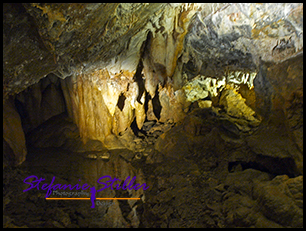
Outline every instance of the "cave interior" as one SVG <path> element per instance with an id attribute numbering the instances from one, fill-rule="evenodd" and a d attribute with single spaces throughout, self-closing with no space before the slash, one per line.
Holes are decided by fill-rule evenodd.
<path id="1" fill-rule="evenodd" d="M 3 8 L 3 228 L 110 228 L 114 227 L 153 228 L 207 228 L 254 227 L 258 228 L 303 227 L 303 3 L 4 3 Z M 95 193 L 96 198 L 90 202 L 91 188 L 81 189 L 54 188 L 48 201 L 43 184 L 54 185 L 87 185 L 100 189 L 107 180 L 97 180 L 105 175 L 116 179 L 117 187 L 108 187 Z M 124 188 L 124 180 L 134 178 L 130 188 Z M 137 184 L 148 186 L 136 189 Z"/>

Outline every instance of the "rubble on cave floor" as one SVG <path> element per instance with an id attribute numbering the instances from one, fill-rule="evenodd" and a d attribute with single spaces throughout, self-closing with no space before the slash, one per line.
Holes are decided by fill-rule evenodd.
<path id="1" fill-rule="evenodd" d="M 142 149 L 131 150 L 125 149 L 106 150 L 97 144 L 91 146 L 77 146 L 80 150 L 67 150 L 73 146 L 49 147 L 32 147 L 28 149 L 28 159 L 18 168 L 5 168 L 4 173 L 4 227 L 161 227 L 302 227 L 303 189 L 302 183 L 303 177 L 297 173 L 293 161 L 288 157 L 272 157 L 269 149 L 263 149 L 260 155 L 254 147 L 259 127 L 251 134 L 245 134 L 232 122 L 205 110 L 196 110 L 179 125 L 146 122 L 143 127 L 147 135 L 134 137 L 135 144 L 142 144 Z M 129 204 L 124 201 L 102 204 L 91 210 L 88 201 L 46 201 L 44 192 L 34 189 L 27 192 L 21 192 L 28 186 L 22 181 L 30 175 L 36 175 L 50 181 L 54 175 L 59 183 L 76 182 L 78 178 L 93 183 L 99 176 L 119 174 L 123 179 L 127 174 L 135 175 L 148 185 L 150 189 L 143 191 L 141 203 Z M 63 129 L 70 126 L 70 132 L 64 133 L 77 141 L 78 137 L 69 121 L 63 119 L 63 114 L 58 121 L 51 121 L 54 127 L 58 123 Z M 85 156 L 94 153 L 98 154 L 109 152 L 109 158 L 91 159 Z M 132 197 L 136 192 L 117 194 L 110 190 L 104 192 L 106 195 Z M 287 173 L 274 166 L 287 163 Z M 43 134 L 51 141 L 46 128 Z M 278 219 L 284 215 L 288 219 Z M 67 141 L 63 135 L 63 142 Z M 52 131 L 56 134 L 56 128 Z M 274 134 L 275 137 L 282 134 Z"/>

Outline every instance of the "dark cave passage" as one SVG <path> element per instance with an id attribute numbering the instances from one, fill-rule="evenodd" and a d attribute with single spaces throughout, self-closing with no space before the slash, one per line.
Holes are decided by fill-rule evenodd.
<path id="1" fill-rule="evenodd" d="M 235 169 L 240 165 L 242 171 L 248 169 L 253 169 L 268 173 L 274 175 L 272 176 L 283 175 L 287 175 L 292 178 L 296 177 L 300 174 L 298 174 L 296 165 L 293 159 L 291 158 L 278 158 L 266 157 L 262 156 L 262 157 L 259 156 L 255 159 L 258 159 L 258 161 L 243 162 L 244 161 L 229 162 L 228 165 L 228 171 L 233 173 Z"/>

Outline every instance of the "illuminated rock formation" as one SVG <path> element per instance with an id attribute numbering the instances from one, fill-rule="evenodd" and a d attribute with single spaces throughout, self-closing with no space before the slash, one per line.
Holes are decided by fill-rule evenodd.
<path id="1" fill-rule="evenodd" d="M 298 227 L 302 226 L 303 123 L 303 3 L 11 3 L 3 4 L 3 111 L 4 227 L 242 227 Z M 95 185 L 98 175 L 111 174 L 124 179 L 130 174 L 138 175 L 140 180 L 152 186 L 148 191 L 119 193 L 107 192 L 107 196 L 136 196 L 142 199 L 137 202 L 116 202 L 89 212 L 82 206 L 71 205 L 46 208 L 39 195 L 25 195 L 15 181 L 22 182 L 24 175 L 36 170 L 48 176 L 57 172 L 60 181 L 77 181 L 79 177 Z M 25 212 L 31 214 L 28 221 L 23 220 Z M 95 215 L 100 215 L 96 220 L 89 220 Z"/>

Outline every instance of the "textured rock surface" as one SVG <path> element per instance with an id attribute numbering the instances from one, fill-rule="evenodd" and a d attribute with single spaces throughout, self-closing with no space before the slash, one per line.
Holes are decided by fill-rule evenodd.
<path id="1" fill-rule="evenodd" d="M 185 62 L 188 72 L 205 75 L 222 76 L 222 72 L 228 68 L 231 70 L 240 70 L 245 69 L 255 71 L 260 58 L 265 61 L 280 62 L 295 55 L 303 50 L 303 24 L 300 17 L 303 9 L 303 4 L 293 4 L 289 3 L 275 4 L 230 3 L 228 4 L 223 4 L 221 9 L 208 15 L 202 12 L 198 14 L 191 26 L 191 30 L 186 37 L 186 45 L 188 57 Z"/>
<path id="2" fill-rule="evenodd" d="M 303 227 L 303 85 L 303 3 L 96 3 L 68 4 L 56 3 L 25 3 L 21 4 L 3 4 L 3 126 L 4 175 L 3 182 L 3 227 L 51 227 L 55 228 L 114 227 Z M 118 178 L 134 175 L 151 187 L 146 191 L 124 191 L 104 190 L 106 197 L 141 197 L 141 202 L 117 201 L 89 210 L 87 203 L 56 201 L 46 201 L 40 191 L 23 192 L 22 180 L 32 173 L 50 180 L 54 174 L 60 183 L 73 183 L 83 179 L 94 185 L 99 175 L 112 175 Z"/>
<path id="3" fill-rule="evenodd" d="M 120 179 L 124 180 L 129 176 L 136 176 L 136 183 L 144 184 L 145 180 L 141 169 L 133 167 L 131 164 L 122 158 L 127 150 L 122 151 L 116 150 L 110 152 L 110 157 L 108 160 L 102 159 L 95 160 L 86 158 L 84 153 L 76 153 L 73 155 L 69 152 L 54 148 L 51 149 L 41 148 L 33 151 L 28 158 L 27 167 L 17 170 L 10 175 L 6 175 L 4 183 L 6 197 L 5 198 L 4 208 L 7 213 L 15 212 L 13 220 L 7 217 L 2 225 L 5 227 L 25 226 L 30 227 L 125 227 L 131 223 L 133 227 L 138 227 L 139 223 L 139 219 L 136 215 L 136 210 L 143 203 L 136 201 L 114 201 L 110 201 L 100 205 L 97 203 L 95 209 L 90 209 L 90 201 L 76 201 L 65 205 L 58 201 L 54 201 L 50 203 L 45 198 L 44 192 L 40 190 L 30 190 L 28 194 L 21 192 L 26 188 L 17 182 L 23 181 L 26 175 L 39 175 L 43 174 L 46 181 L 50 182 L 55 175 L 57 184 L 73 184 L 80 183 L 79 178 L 82 182 L 99 187 L 96 182 L 97 176 L 101 177 L 106 175 L 115 176 Z M 107 189 L 97 193 L 97 197 L 122 197 L 141 198 L 144 202 L 143 189 L 136 190 L 115 191 Z M 17 185 L 7 185 L 14 178 Z M 26 209 L 28 218 L 24 219 Z M 37 152 L 43 155 L 35 155 L 34 152 Z M 16 204 L 19 204 L 18 208 L 16 211 Z M 20 198 L 24 203 L 20 204 Z M 57 195 L 61 198 L 66 196 Z M 68 164 L 72 168 L 67 168 Z M 14 195 L 13 199 L 10 195 Z M 44 174 L 49 171 L 49 174 Z"/>
<path id="4" fill-rule="evenodd" d="M 25 160 L 27 152 L 24 133 L 23 130 L 20 117 L 14 106 L 12 99 L 4 101 L 3 110 L 3 147 L 4 151 L 8 151 L 9 152 L 4 152 L 3 156 L 4 160 L 3 167 L 7 165 L 16 164 L 21 164 Z M 5 153 L 10 153 L 7 157 Z"/>
<path id="5" fill-rule="evenodd" d="M 245 101 L 239 93 L 233 89 L 229 87 L 226 87 L 222 93 L 220 97 L 219 105 L 224 107 L 228 115 L 233 117 L 245 119 L 249 121 L 256 121 L 256 118 L 254 117 L 255 113 L 252 109 L 245 104 Z"/>
<path id="6" fill-rule="evenodd" d="M 159 137 L 155 143 L 156 151 L 148 145 L 145 150 L 137 153 L 125 149 L 109 150 L 109 158 L 88 158 L 89 155 L 103 156 L 105 152 L 97 148 L 95 152 L 84 149 L 81 153 L 73 151 L 74 146 L 58 148 L 30 148 L 28 158 L 21 167 L 13 169 L 4 168 L 4 227 L 165 227 L 303 227 L 303 177 L 299 175 L 292 158 L 288 157 L 285 150 L 281 151 L 283 156 L 270 156 L 266 153 L 256 153 L 248 140 L 257 136 L 256 129 L 248 134 L 236 128 L 234 124 L 222 116 L 217 116 L 209 109 L 198 109 L 184 119 L 184 123 L 180 126 L 168 127 L 167 132 Z M 46 201 L 43 191 L 33 189 L 25 193 L 21 191 L 29 186 L 20 184 L 26 177 L 33 174 L 44 177 L 48 182 L 56 175 L 56 182 L 63 184 L 83 182 L 95 185 L 97 177 L 109 175 L 122 179 L 136 175 L 139 183 L 145 182 L 150 188 L 145 191 L 125 191 L 106 189 L 99 193 L 98 197 L 140 197 L 142 201 L 114 201 L 102 204 L 96 204 L 96 209 L 89 209 L 89 201 Z M 147 122 L 143 125 L 147 131 L 163 130 L 160 125 L 154 125 Z M 73 126 L 62 118 L 54 128 Z M 284 145 L 288 140 L 280 141 L 281 133 L 274 132 L 275 140 Z M 52 125 L 46 125 L 46 135 L 51 131 Z M 78 137 L 74 138 L 70 138 L 77 147 Z M 52 138 L 47 139 L 43 142 L 51 144 Z M 23 215 L 27 210 L 27 217 Z"/>
<path id="7" fill-rule="evenodd" d="M 146 38 L 149 30 L 155 31 L 161 29 L 167 31 L 157 32 L 165 35 L 169 32 L 169 37 L 156 43 L 164 43 L 163 47 L 169 47 L 168 57 L 160 63 L 166 67 L 167 74 L 171 75 L 175 67 L 177 55 L 182 48 L 184 36 L 187 32 L 188 19 L 192 16 L 190 8 L 183 9 L 182 5 L 174 6 L 167 4 L 126 3 L 100 4 L 33 4 L 5 4 L 5 25 L 4 44 L 5 50 L 4 67 L 6 71 L 4 84 L 5 84 L 4 94 L 18 92 L 30 85 L 34 83 L 51 72 L 56 73 L 59 77 L 64 78 L 79 70 L 85 71 L 93 71 L 109 64 L 113 73 L 123 70 L 135 71 L 140 57 L 140 49 L 143 42 Z M 37 53 L 27 58 L 30 46 Z M 175 21 L 176 15 L 181 11 L 185 12 Z M 178 30 L 174 38 L 170 35 Z M 19 43 L 19 47 L 14 47 L 14 43 Z M 40 69 L 39 73 L 36 69 L 37 65 Z M 18 32 L 18 27 L 23 28 Z M 35 76 L 29 76 L 35 72 Z"/>
<path id="8" fill-rule="evenodd" d="M 261 57 L 264 61 L 280 62 L 301 52 L 303 48 L 303 24 L 302 20 L 303 4 L 286 3 L 276 4 L 254 4 L 250 3 L 232 4 L 150 4 L 142 3 L 124 4 L 34 4 L 4 4 L 4 95 L 19 92 L 52 72 L 63 78 L 71 75 L 75 72 L 90 72 L 108 66 L 109 71 L 115 74 L 122 70 L 135 71 L 142 53 L 141 48 L 148 35 L 152 37 L 151 42 L 147 46 L 147 53 L 144 57 L 144 65 L 149 62 L 149 67 L 151 74 L 147 81 L 156 82 L 155 78 L 163 78 L 172 77 L 175 84 L 182 83 L 180 72 L 175 71 L 177 62 L 182 61 L 190 79 L 190 72 L 201 73 L 205 75 L 219 76 L 226 68 L 255 70 Z M 149 92 L 153 98 L 154 88 Z"/>
<path id="9" fill-rule="evenodd" d="M 302 73 L 303 67 L 303 57 L 300 56 L 286 61 L 281 64 L 269 65 L 263 66 L 262 73 L 257 80 L 256 84 L 257 86 L 256 90 L 257 106 L 258 111 L 274 124 L 279 124 L 285 121 L 285 123 L 289 133 L 298 145 L 301 150 L 303 150 L 303 145 L 300 139 L 303 135 L 302 129 L 303 119 L 300 115 L 303 115 L 303 107 L 300 106 L 303 104 L 303 77 Z M 264 79 L 265 83 L 263 86 L 263 79 Z"/>
<path id="10" fill-rule="evenodd" d="M 297 227 L 303 227 L 303 220 L 301 216 L 302 214 L 303 204 L 300 192 L 302 188 L 303 176 L 289 179 L 287 175 L 275 177 L 271 182 L 263 182 L 255 184 L 254 195 L 254 199 L 260 202 L 258 206 L 263 206 L 263 212 L 266 217 L 271 220 L 282 225 L 292 224 Z"/>
<path id="11" fill-rule="evenodd" d="M 146 120 L 172 121 L 178 122 L 183 119 L 190 103 L 199 100 L 212 100 L 212 106 L 216 106 L 216 99 L 222 91 L 224 84 L 231 84 L 236 88 L 245 83 L 251 89 L 261 61 L 281 62 L 303 51 L 303 24 L 301 20 L 303 5 L 299 4 L 170 4 L 145 4 L 140 3 L 126 4 L 34 4 L 4 4 L 4 96 L 17 93 L 51 73 L 66 80 L 61 82 L 68 112 L 78 126 L 84 141 L 88 138 L 108 142 L 108 147 L 117 142 L 119 147 L 123 145 L 116 141 L 118 135 L 126 130 L 135 120 L 139 131 Z M 63 111 L 62 105 L 45 105 L 44 100 L 58 102 L 58 92 L 52 85 L 44 91 L 36 89 L 36 99 L 24 99 L 23 95 L 16 97 L 33 110 L 33 115 L 29 115 L 28 125 L 35 127 L 50 117 Z M 221 100 L 220 106 L 228 107 L 226 100 Z M 34 107 L 41 102 L 45 108 Z M 208 107 L 203 102 L 199 102 L 200 107 Z M 242 114 L 236 111 L 235 116 Z M 249 102 L 248 96 L 244 95 Z"/>
<path id="12" fill-rule="evenodd" d="M 61 90 L 60 84 L 60 80 L 55 76 L 51 74 L 39 81 L 39 83 L 33 85 L 15 97 L 15 103 L 18 112 L 21 116 L 22 123 L 24 132 L 26 133 L 31 130 L 35 128 L 50 118 L 56 115 L 63 113 L 65 110 L 65 102 L 63 98 L 63 94 Z"/>

